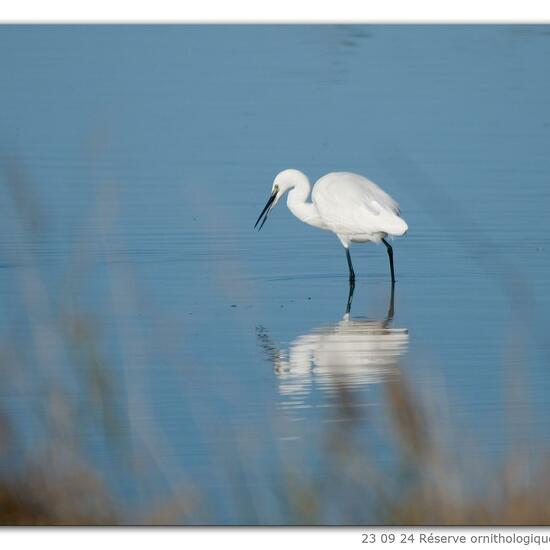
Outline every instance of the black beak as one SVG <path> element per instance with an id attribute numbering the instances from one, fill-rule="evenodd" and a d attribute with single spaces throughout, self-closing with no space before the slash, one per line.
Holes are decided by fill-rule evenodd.
<path id="1" fill-rule="evenodd" d="M 263 216 L 263 220 L 258 229 L 258 232 L 262 228 L 265 222 L 266 221 L 272 205 L 277 195 L 277 191 L 273 191 L 267 203 L 258 218 L 254 226 L 255 229 L 258 224 Z"/>

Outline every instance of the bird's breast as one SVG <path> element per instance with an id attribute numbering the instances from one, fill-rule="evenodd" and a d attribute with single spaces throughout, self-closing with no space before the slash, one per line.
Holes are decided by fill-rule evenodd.
<path id="1" fill-rule="evenodd" d="M 351 241 L 357 243 L 374 242 L 378 243 L 387 235 L 384 233 L 370 233 L 368 234 L 353 234 L 349 236 Z"/>

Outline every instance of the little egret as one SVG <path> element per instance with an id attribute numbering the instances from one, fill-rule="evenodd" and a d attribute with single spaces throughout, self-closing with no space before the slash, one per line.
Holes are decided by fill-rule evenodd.
<path id="1" fill-rule="evenodd" d="M 262 228 L 270 212 L 284 194 L 289 191 L 287 205 L 290 211 L 299 219 L 305 223 L 335 233 L 345 248 L 349 272 L 350 285 L 354 287 L 355 275 L 349 250 L 351 242 L 382 242 L 386 248 L 389 260 L 392 284 L 395 282 L 392 246 L 386 241 L 387 236 L 402 236 L 408 229 L 406 222 L 401 218 L 398 204 L 385 192 L 373 182 L 358 174 L 343 172 L 330 173 L 322 177 L 315 183 L 311 196 L 312 202 L 307 202 L 311 187 L 307 176 L 298 170 L 288 169 L 279 173 L 274 180 L 271 194 L 254 227 L 262 220 L 258 230 Z"/>

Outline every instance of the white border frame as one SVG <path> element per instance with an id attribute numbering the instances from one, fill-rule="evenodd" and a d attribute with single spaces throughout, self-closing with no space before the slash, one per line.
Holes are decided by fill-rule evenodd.
<path id="1" fill-rule="evenodd" d="M 466 0 L 451 2 L 447 0 L 239 0 L 133 0 L 88 0 L 84 1 L 66 0 L 4 0 L 0 12 L 0 22 L 13 23 L 31 22 L 36 23 L 73 23 L 77 22 L 100 23 L 114 23 L 118 22 L 137 23 L 355 23 L 363 22 L 382 23 L 482 23 L 539 23 L 550 22 L 550 2 L 543 0 Z"/>

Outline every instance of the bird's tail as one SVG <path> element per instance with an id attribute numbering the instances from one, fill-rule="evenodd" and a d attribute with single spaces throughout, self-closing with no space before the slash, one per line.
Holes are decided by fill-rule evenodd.
<path id="1" fill-rule="evenodd" d="M 386 230 L 387 234 L 395 236 L 400 236 L 405 234 L 408 230 L 408 226 L 404 219 L 398 216 L 394 216 L 391 221 L 386 222 Z"/>

